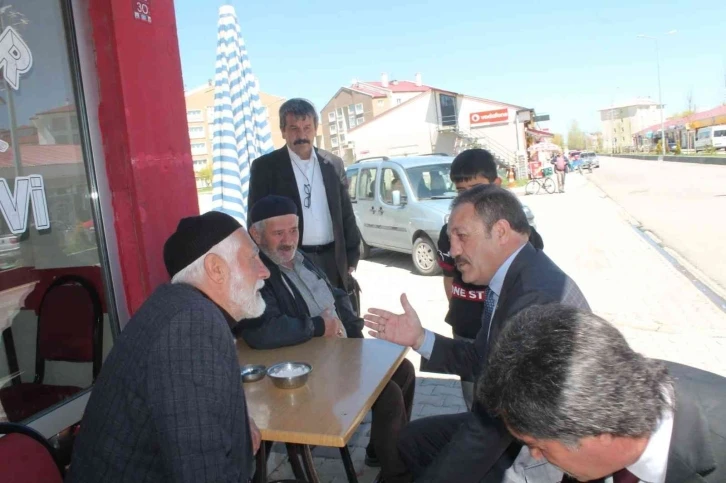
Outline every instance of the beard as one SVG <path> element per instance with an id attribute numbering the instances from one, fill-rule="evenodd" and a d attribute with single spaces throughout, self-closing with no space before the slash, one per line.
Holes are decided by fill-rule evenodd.
<path id="1" fill-rule="evenodd" d="M 232 273 L 230 284 L 230 299 L 236 313 L 232 315 L 236 320 L 245 319 L 251 319 L 260 317 L 265 312 L 266 304 L 260 292 L 264 285 L 264 280 L 258 280 L 254 286 L 250 288 L 244 279 L 240 270 L 237 270 Z"/>

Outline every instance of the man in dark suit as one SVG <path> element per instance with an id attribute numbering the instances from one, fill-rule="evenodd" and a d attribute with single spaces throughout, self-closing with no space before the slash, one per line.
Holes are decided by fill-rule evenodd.
<path id="1" fill-rule="evenodd" d="M 268 195 L 284 196 L 293 200 L 297 206 L 300 217 L 300 249 L 324 271 L 332 285 L 345 290 L 352 295 L 356 295 L 356 284 L 351 274 L 359 262 L 360 237 L 348 192 L 343 162 L 340 158 L 330 153 L 313 147 L 318 125 L 318 115 L 312 104 L 302 99 L 289 99 L 280 108 L 280 127 L 287 146 L 254 160 L 251 168 L 248 204 L 249 210 L 262 198 Z M 357 297 L 353 304 L 358 305 Z"/>
<path id="2" fill-rule="evenodd" d="M 115 343 L 95 384 L 83 418 L 67 479 L 68 483 L 177 482 L 240 483 L 250 480 L 254 453 L 260 445 L 260 434 L 248 414 L 231 327 L 240 319 L 259 317 L 266 309 L 260 291 L 269 273 L 258 256 L 258 248 L 235 219 L 219 211 L 183 219 L 164 246 L 164 260 L 172 282 L 159 287 L 130 320 Z"/>
<path id="3" fill-rule="evenodd" d="M 527 309 L 510 320 L 502 332 L 489 360 L 488 368 L 478 387 L 477 399 L 480 407 L 503 420 L 509 430 L 529 448 L 524 457 L 549 461 L 550 465 L 568 473 L 562 481 L 602 482 L 611 476 L 614 483 L 641 481 L 651 483 L 726 482 L 726 378 L 678 364 L 649 359 L 633 351 L 621 333 L 611 324 L 589 312 L 556 304 Z M 554 475 L 545 475 L 541 465 L 531 465 L 532 471 L 525 471 L 526 480 L 506 477 L 506 482 L 550 483 Z"/>
<path id="4" fill-rule="evenodd" d="M 541 251 L 536 250 L 529 242 L 530 229 L 525 215 L 515 195 L 498 186 L 484 185 L 468 190 L 455 199 L 449 221 L 451 253 L 464 282 L 486 287 L 481 329 L 473 343 L 439 336 L 423 328 L 416 313 L 403 294 L 401 300 L 405 313 L 398 315 L 379 309 L 371 309 L 365 318 L 373 336 L 411 347 L 427 360 L 426 370 L 456 374 L 467 380 L 475 380 L 485 369 L 488 354 L 508 319 L 530 305 L 560 302 L 588 310 L 588 304 L 576 284 Z M 489 418 L 479 412 L 424 418 L 409 424 L 402 433 L 399 443 L 399 450 L 417 482 L 462 482 L 499 481 L 520 449 L 498 419 Z"/>

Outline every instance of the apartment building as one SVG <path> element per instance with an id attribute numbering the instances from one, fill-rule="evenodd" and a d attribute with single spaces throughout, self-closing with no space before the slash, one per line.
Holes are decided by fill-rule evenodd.
<path id="1" fill-rule="evenodd" d="M 663 106 L 648 98 L 638 98 L 611 105 L 599 110 L 601 121 L 601 125 L 603 149 L 607 152 L 615 152 L 626 151 L 634 149 L 634 135 L 645 128 L 661 121 Z"/>

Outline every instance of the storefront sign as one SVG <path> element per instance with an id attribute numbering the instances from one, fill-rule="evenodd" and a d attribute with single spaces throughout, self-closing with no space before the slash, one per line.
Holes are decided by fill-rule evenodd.
<path id="1" fill-rule="evenodd" d="M 150 9 L 150 0 L 132 0 L 133 11 L 135 19 L 150 23 L 152 22 L 151 14 Z"/>
<path id="2" fill-rule="evenodd" d="M 22 234 L 27 230 L 28 218 L 28 204 L 32 206 L 36 230 L 50 229 L 50 223 L 43 179 L 41 175 L 15 177 L 15 191 L 11 194 L 7 181 L 0 177 L 0 208 L 5 221 L 13 234 Z"/>
<path id="3" fill-rule="evenodd" d="M 33 60 L 31 51 L 27 45 L 12 27 L 6 27 L 0 36 L 0 67 L 4 72 L 4 77 L 6 81 L 13 89 L 18 90 L 20 75 L 26 73 L 31 69 Z"/>
<path id="4" fill-rule="evenodd" d="M 470 125 L 487 124 L 503 122 L 508 122 L 509 112 L 507 108 L 502 109 L 472 113 L 470 115 Z"/>

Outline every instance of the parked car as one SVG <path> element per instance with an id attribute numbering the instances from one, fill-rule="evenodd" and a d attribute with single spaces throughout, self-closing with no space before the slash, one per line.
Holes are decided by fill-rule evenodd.
<path id="1" fill-rule="evenodd" d="M 415 270 L 422 275 L 435 275 L 441 272 L 437 262 L 437 244 L 441 227 L 448 222 L 451 203 L 457 194 L 454 184 L 450 181 L 449 172 L 454 157 L 436 154 L 419 156 L 391 158 L 387 157 L 365 158 L 346 168 L 349 192 L 361 237 L 361 259 L 366 258 L 373 247 L 411 254 Z M 534 216 L 529 208 L 522 205 L 530 225 L 535 226 Z"/>
<path id="2" fill-rule="evenodd" d="M 599 159 L 596 153 L 591 151 L 584 151 L 579 155 L 583 162 L 582 167 L 586 169 L 598 168 L 600 167 L 599 163 Z"/>

